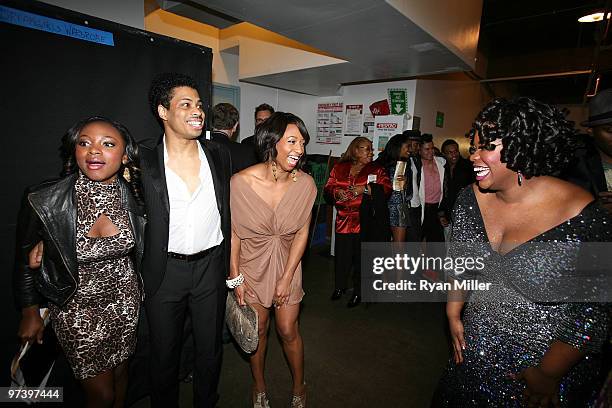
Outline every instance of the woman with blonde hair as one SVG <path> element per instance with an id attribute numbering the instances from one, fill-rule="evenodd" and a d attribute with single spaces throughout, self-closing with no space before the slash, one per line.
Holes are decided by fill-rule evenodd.
<path id="1" fill-rule="evenodd" d="M 335 287 L 331 297 L 332 300 L 339 300 L 347 289 L 347 282 L 352 268 L 353 272 L 353 293 L 347 305 L 350 308 L 359 305 L 361 301 L 361 276 L 360 269 L 361 237 L 360 208 L 362 203 L 363 195 L 370 193 L 370 183 L 382 185 L 385 195 L 389 195 L 391 191 L 391 182 L 384 168 L 377 164 L 372 162 L 373 156 L 372 142 L 367 137 L 356 137 L 350 144 L 340 160 L 332 169 L 328 180 L 324 188 L 325 194 L 334 204 L 337 210 L 335 229 L 336 234 L 334 251 L 335 259 Z"/>

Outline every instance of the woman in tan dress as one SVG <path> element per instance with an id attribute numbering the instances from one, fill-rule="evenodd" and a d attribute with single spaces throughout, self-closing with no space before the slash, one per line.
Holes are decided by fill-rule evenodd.
<path id="1" fill-rule="evenodd" d="M 306 247 L 312 207 L 318 191 L 312 177 L 299 170 L 304 160 L 304 146 L 309 142 L 309 136 L 303 121 L 291 113 L 276 112 L 257 129 L 256 144 L 261 162 L 238 173 L 231 179 L 232 249 L 229 286 L 235 286 L 235 293 L 240 304 L 250 303 L 256 310 L 259 317 L 259 347 L 250 358 L 251 370 L 254 382 L 253 397 L 254 407 L 269 407 L 264 376 L 264 363 L 267 341 L 269 314 L 274 309 L 277 329 L 293 378 L 293 388 L 292 407 L 305 407 L 304 356 L 302 339 L 298 329 L 299 304 L 304 294 L 302 287 L 301 258 Z"/>

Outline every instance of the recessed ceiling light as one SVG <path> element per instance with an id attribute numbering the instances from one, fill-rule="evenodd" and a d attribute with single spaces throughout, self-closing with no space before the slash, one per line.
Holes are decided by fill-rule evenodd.
<path id="1" fill-rule="evenodd" d="M 598 13 L 594 13 L 587 15 L 586 15 L 578 19 L 579 22 L 584 23 L 588 23 L 602 21 L 604 17 L 604 12 L 596 12 Z M 610 19 L 610 14 L 612 13 L 608 13 L 607 18 L 608 19 Z"/>

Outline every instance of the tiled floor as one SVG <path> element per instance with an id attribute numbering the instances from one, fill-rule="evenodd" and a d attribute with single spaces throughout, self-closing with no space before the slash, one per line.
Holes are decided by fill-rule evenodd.
<path id="1" fill-rule="evenodd" d="M 309 407 L 377 407 L 428 407 L 432 394 L 449 355 L 445 331 L 444 304 L 398 304 L 384 303 L 361 305 L 354 309 L 346 309 L 346 299 L 334 303 L 329 300 L 333 287 L 333 259 L 319 254 L 325 248 L 318 248 L 305 257 L 304 280 L 305 297 L 303 301 L 300 323 L 305 346 L 305 366 Z M 251 382 L 248 363 L 232 343 L 225 346 L 219 393 L 219 407 L 249 407 Z M 267 357 L 266 378 L 272 407 L 288 407 L 291 389 L 290 373 L 276 335 L 271 332 Z M 191 407 L 191 384 L 181 384 L 181 406 Z M 135 407 L 143 408 L 149 405 L 147 400 L 142 400 Z"/>

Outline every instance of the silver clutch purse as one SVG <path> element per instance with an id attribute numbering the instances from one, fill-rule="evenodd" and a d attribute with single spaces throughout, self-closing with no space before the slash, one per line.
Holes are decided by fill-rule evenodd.
<path id="1" fill-rule="evenodd" d="M 229 292 L 226 301 L 226 310 L 225 317 L 228 328 L 240 348 L 247 353 L 252 353 L 257 349 L 258 343 L 258 316 L 256 311 L 251 305 L 240 306 L 235 296 L 234 292 Z"/>

